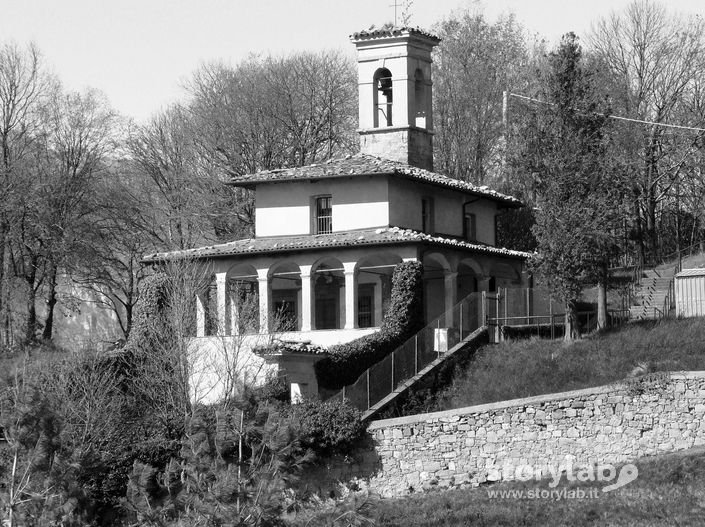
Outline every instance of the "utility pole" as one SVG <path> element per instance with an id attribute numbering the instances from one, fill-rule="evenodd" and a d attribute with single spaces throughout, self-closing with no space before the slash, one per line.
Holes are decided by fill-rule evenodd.
<path id="1" fill-rule="evenodd" d="M 508 124 L 508 91 L 504 89 L 503 93 L 502 110 L 502 116 L 503 132 L 506 140 Z"/>

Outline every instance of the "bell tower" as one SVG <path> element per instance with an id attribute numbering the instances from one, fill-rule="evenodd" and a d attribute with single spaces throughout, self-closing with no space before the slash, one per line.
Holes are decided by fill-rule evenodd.
<path id="1" fill-rule="evenodd" d="M 357 49 L 358 61 L 359 111 L 359 131 L 361 152 L 397 161 L 428 170 L 433 170 L 433 149 L 432 144 L 433 128 L 432 107 L 431 56 L 433 47 L 439 43 L 440 39 L 417 28 L 397 27 L 386 25 L 381 28 L 358 32 L 350 36 Z"/>

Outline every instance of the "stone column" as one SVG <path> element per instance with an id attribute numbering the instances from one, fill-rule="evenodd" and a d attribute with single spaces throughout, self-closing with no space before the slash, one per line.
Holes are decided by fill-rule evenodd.
<path id="1" fill-rule="evenodd" d="M 344 262 L 343 264 L 345 280 L 345 324 L 344 329 L 354 329 L 358 327 L 357 314 L 357 301 L 358 297 L 356 272 L 357 262 Z"/>
<path id="2" fill-rule="evenodd" d="M 205 337 L 205 317 L 206 313 L 205 304 L 205 297 L 201 294 L 196 294 L 196 337 Z"/>
<path id="3" fill-rule="evenodd" d="M 226 272 L 215 273 L 216 287 L 217 311 L 217 324 L 218 322 L 217 333 L 218 336 L 225 336 L 227 333 L 227 325 L 226 308 L 227 304 L 226 295 Z"/>
<path id="4" fill-rule="evenodd" d="M 478 277 L 478 291 L 482 291 L 489 292 L 490 290 L 490 283 L 491 277 L 484 277 L 482 278 Z"/>
<path id="5" fill-rule="evenodd" d="M 270 301 L 269 288 L 269 268 L 265 268 L 261 269 L 257 269 L 259 298 L 259 313 L 260 325 L 259 332 L 263 334 L 269 333 L 269 329 L 268 325 L 269 321 Z"/>
<path id="6" fill-rule="evenodd" d="M 445 318 L 445 323 L 447 327 L 452 327 L 455 322 L 455 317 L 452 308 L 457 304 L 457 280 L 458 272 L 450 272 L 445 274 L 444 279 L 444 286 L 445 290 L 444 293 L 446 317 Z"/>
<path id="7" fill-rule="evenodd" d="M 312 277 L 311 275 L 312 265 L 300 265 L 301 289 L 301 331 L 312 331 L 312 309 L 313 305 L 312 298 Z"/>

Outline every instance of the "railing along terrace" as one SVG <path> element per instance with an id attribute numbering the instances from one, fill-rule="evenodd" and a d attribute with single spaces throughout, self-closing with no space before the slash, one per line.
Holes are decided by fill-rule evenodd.
<path id="1" fill-rule="evenodd" d="M 432 362 L 462 341 L 466 339 L 476 330 L 484 325 L 483 302 L 483 293 L 472 293 L 449 310 L 433 320 L 389 355 L 365 371 L 353 384 L 346 386 L 330 399 L 347 399 L 352 405 L 364 411 L 369 409 L 416 375 Z"/>
<path id="2" fill-rule="evenodd" d="M 545 289 L 519 288 L 499 288 L 496 294 L 487 296 L 488 305 L 487 309 L 488 315 L 487 321 L 488 325 L 500 329 L 490 333 L 492 340 L 495 342 L 510 334 L 521 335 L 536 335 L 553 339 L 562 335 L 565 323 L 565 304 L 553 298 L 549 290 Z M 581 333 L 586 333 L 597 329 L 597 310 L 580 310 L 575 313 L 577 323 Z M 620 325 L 628 321 L 630 317 L 629 308 L 607 310 L 607 327 L 612 327 Z"/>
<path id="3" fill-rule="evenodd" d="M 548 290 L 519 288 L 513 289 L 500 288 L 495 292 L 472 293 L 449 310 L 433 320 L 389 355 L 361 374 L 355 382 L 333 395 L 331 399 L 346 400 L 362 411 L 368 410 L 421 371 L 432 362 L 467 338 L 476 330 L 484 326 L 489 329 L 491 341 L 496 342 L 507 336 L 508 332 L 515 331 L 522 334 L 536 332 L 541 336 L 556 338 L 563 334 L 565 311 L 563 304 L 553 299 Z M 582 332 L 593 331 L 597 326 L 597 311 L 580 311 L 575 314 Z M 608 326 L 619 325 L 629 320 L 630 314 L 628 309 L 608 310 Z"/>

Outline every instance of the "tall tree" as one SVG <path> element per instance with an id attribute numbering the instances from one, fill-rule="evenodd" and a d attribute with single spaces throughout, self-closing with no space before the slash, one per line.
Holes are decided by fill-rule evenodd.
<path id="1" fill-rule="evenodd" d="M 196 131 L 187 108 L 175 105 L 155 115 L 147 125 L 137 127 L 129 134 L 128 147 L 133 167 L 133 198 L 141 203 L 142 225 L 147 235 L 157 242 L 162 248 L 175 249 L 190 248 L 218 238 L 217 229 L 227 224 L 229 212 L 222 204 L 224 199 L 233 192 L 217 176 L 205 169 L 196 149 Z"/>
<path id="2" fill-rule="evenodd" d="M 90 91 L 83 94 L 61 92 L 57 86 L 43 103 L 40 112 L 41 120 L 36 123 L 33 132 L 35 137 L 31 155 L 21 166 L 22 194 L 12 203 L 18 219 L 10 228 L 10 246 L 13 269 L 16 276 L 24 282 L 24 295 L 26 307 L 25 341 L 29 342 L 37 337 L 38 324 L 36 306 L 38 294 L 44 288 L 47 306 L 43 337 L 48 339 L 52 337 L 54 308 L 57 301 L 57 283 L 60 272 L 67 272 L 72 262 L 81 257 L 86 248 L 84 244 L 85 232 L 90 228 L 87 219 L 92 206 L 96 179 L 106 153 L 110 136 L 112 115 L 105 100 L 100 94 Z"/>
<path id="3" fill-rule="evenodd" d="M 630 117 L 655 123 L 666 123 L 678 121 L 680 111 L 702 70 L 705 57 L 705 23 L 701 18 L 681 16 L 668 11 L 664 5 L 648 0 L 636 0 L 622 12 L 615 12 L 597 22 L 590 36 L 591 47 L 606 66 L 613 79 L 612 102 L 615 111 Z M 670 192 L 681 175 L 685 160 L 696 145 L 692 134 L 673 134 L 667 128 L 656 125 L 630 126 L 624 133 L 633 136 L 623 143 L 625 156 L 634 178 L 633 195 L 634 228 L 642 259 L 659 256 L 659 207 L 669 199 Z"/>
<path id="4" fill-rule="evenodd" d="M 72 281 L 82 288 L 94 292 L 97 303 L 112 312 L 119 325 L 124 341 L 128 338 L 133 324 L 134 310 L 139 298 L 139 284 L 149 272 L 140 262 L 144 254 L 164 249 L 150 233 L 153 228 L 150 223 L 152 218 L 148 211 L 148 203 L 139 195 L 143 187 L 126 159 L 116 159 L 97 182 L 96 206 L 90 215 L 91 229 L 86 233 L 85 240 L 88 250 L 82 252 L 82 257 L 72 268 Z"/>
<path id="5" fill-rule="evenodd" d="M 18 175 L 20 165 L 23 161 L 34 138 L 33 131 L 38 119 L 38 109 L 48 84 L 48 77 L 45 73 L 39 51 L 33 44 L 23 47 L 11 42 L 0 44 L 0 192 L 2 199 L 0 207 L 0 345 L 8 345 L 12 338 L 11 306 L 9 302 L 11 290 L 8 274 L 9 236 L 10 227 L 17 221 L 15 199 L 25 191 Z"/>
<path id="6" fill-rule="evenodd" d="M 300 166 L 354 151 L 357 147 L 355 132 L 357 101 L 355 64 L 340 52 L 326 51 L 318 53 L 298 53 L 282 57 L 251 57 L 232 68 L 218 64 L 206 65 L 195 72 L 189 86 L 192 97 L 188 106 L 201 168 L 214 178 L 224 180 L 235 175 L 288 166 Z M 250 192 L 238 189 L 224 195 L 223 206 L 239 220 L 240 232 L 252 231 L 254 218 L 254 204 Z"/>
<path id="7" fill-rule="evenodd" d="M 287 166 L 300 166 L 356 149 L 355 129 L 357 106 L 355 65 L 350 58 L 339 52 L 327 51 L 318 53 L 298 53 L 283 57 L 251 57 L 232 68 L 217 64 L 204 66 L 195 73 L 190 84 L 192 99 L 189 107 L 199 131 L 198 140 L 202 155 L 228 176 Z"/>
<path id="8" fill-rule="evenodd" d="M 105 168 L 110 148 L 113 144 L 116 115 L 110 108 L 106 98 L 97 91 L 89 90 L 84 93 L 57 94 L 48 105 L 40 170 L 44 171 L 43 184 L 39 189 L 40 205 L 43 209 L 42 220 L 45 224 L 47 254 L 45 287 L 46 309 L 42 337 L 47 340 L 52 339 L 54 312 L 57 301 L 57 282 L 60 273 L 70 274 L 77 262 L 81 262 L 92 249 L 86 244 L 87 234 L 93 227 L 90 217 L 91 213 L 98 204 L 95 200 L 98 182 Z"/>
<path id="9" fill-rule="evenodd" d="M 459 16 L 454 16 L 443 21 L 435 29 L 442 40 L 434 57 L 434 129 L 435 165 L 438 170 L 450 176 L 480 184 L 486 184 L 499 176 L 504 158 L 503 91 L 513 90 L 523 93 L 530 82 L 529 76 L 532 47 L 523 29 L 512 16 L 504 17 L 491 25 L 482 15 L 466 12 Z"/>
<path id="10" fill-rule="evenodd" d="M 542 98 L 549 103 L 535 106 L 520 137 L 522 142 L 515 162 L 520 171 L 537 175 L 539 194 L 534 233 L 538 242 L 537 269 L 554 291 L 566 302 L 566 340 L 578 335 L 575 308 L 585 281 L 597 281 L 602 292 L 599 307 L 599 322 L 603 327 L 606 322 L 605 290 L 607 283 L 607 265 L 616 242 L 615 231 L 619 224 L 619 206 L 622 195 L 622 185 L 610 151 L 610 134 L 607 126 L 609 109 L 597 93 L 591 69 L 574 34 L 570 33 L 564 36 L 559 47 L 549 55 L 547 71 Z"/>

